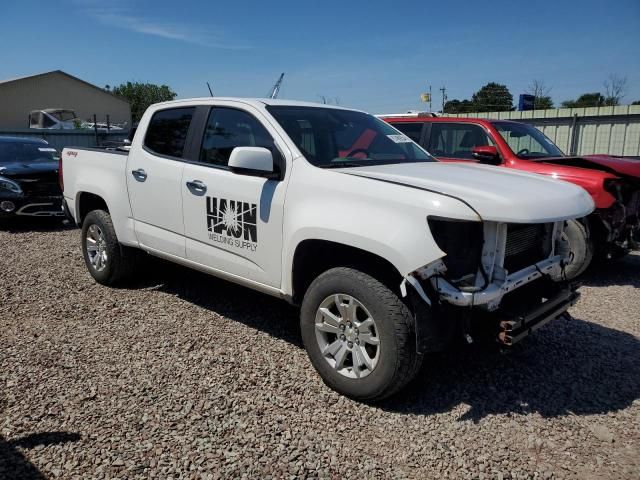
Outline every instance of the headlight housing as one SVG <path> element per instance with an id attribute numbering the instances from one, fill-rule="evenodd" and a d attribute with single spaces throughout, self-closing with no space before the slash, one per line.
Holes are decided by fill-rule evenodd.
<path id="1" fill-rule="evenodd" d="M 469 280 L 473 281 L 478 270 L 483 246 L 483 222 L 459 220 L 434 216 L 429 216 L 427 220 L 432 235 L 439 248 L 447 254 L 442 260 L 447 268 L 447 277 L 454 283 Z"/>
<path id="2" fill-rule="evenodd" d="M 10 191 L 10 192 L 18 194 L 22 193 L 22 190 L 19 184 L 12 180 L 4 177 L 0 177 L 0 191 Z"/>

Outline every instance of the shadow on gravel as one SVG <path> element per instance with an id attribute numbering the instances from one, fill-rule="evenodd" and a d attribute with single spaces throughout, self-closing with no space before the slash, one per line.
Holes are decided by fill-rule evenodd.
<path id="1" fill-rule="evenodd" d="M 145 278 L 134 284 L 128 286 L 128 288 L 150 288 L 176 296 L 184 300 L 243 324 L 284 340 L 299 348 L 303 347 L 299 329 L 298 310 L 284 301 L 185 267 L 155 258 L 149 258 L 145 264 L 149 271 L 145 274 Z"/>
<path id="2" fill-rule="evenodd" d="M 591 267 L 582 279 L 582 283 L 586 286 L 591 286 L 596 287 L 600 286 L 623 285 L 629 285 L 640 289 L 640 254 L 632 254 L 617 260 Z"/>
<path id="3" fill-rule="evenodd" d="M 506 353 L 499 353 L 495 348 L 481 347 L 467 348 L 426 356 L 422 371 L 410 386 L 400 394 L 378 405 L 383 409 L 403 414 L 417 414 L 426 415 L 449 411 L 462 403 L 471 407 L 460 419 L 477 421 L 490 414 L 506 413 L 523 414 L 537 412 L 546 417 L 560 416 L 572 413 L 579 415 L 610 412 L 626 408 L 640 396 L 640 341 L 632 335 L 580 319 L 554 321 Z M 152 288 L 173 295 L 228 318 L 286 341 L 299 348 L 303 348 L 298 323 L 298 310 L 283 301 L 171 263 L 152 259 L 145 279 L 129 288 Z M 626 271 L 627 282 L 633 282 L 633 272 Z"/>
<path id="4" fill-rule="evenodd" d="M 76 433 L 60 432 L 45 432 L 36 434 L 29 435 L 12 440 L 6 440 L 0 435 L 0 478 L 12 479 L 37 480 L 46 478 L 34 465 L 30 463 L 17 447 L 30 449 L 40 445 L 46 446 L 69 442 L 74 442 L 80 440 L 80 435 Z"/>
<path id="5" fill-rule="evenodd" d="M 448 411 L 460 404 L 468 404 L 470 409 L 458 419 L 477 421 L 490 414 L 524 414 L 536 412 L 545 417 L 553 417 L 571 414 L 582 415 L 606 413 L 626 408 L 640 396 L 640 341 L 632 335 L 579 319 L 567 320 L 558 319 L 551 323 L 505 354 L 478 348 L 461 351 L 453 351 L 427 357 L 421 373 L 404 394 L 381 405 L 383 409 L 397 412 L 426 415 Z"/>

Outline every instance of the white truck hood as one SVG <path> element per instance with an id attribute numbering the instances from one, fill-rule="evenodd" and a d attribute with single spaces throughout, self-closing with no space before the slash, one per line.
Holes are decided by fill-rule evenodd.
<path id="1" fill-rule="evenodd" d="M 483 220 L 513 223 L 545 223 L 567 219 L 584 217 L 593 211 L 594 204 L 589 194 L 582 188 L 570 183 L 532 174 L 497 167 L 473 164 L 429 162 L 346 168 L 335 170 L 343 173 L 416 188 L 455 197 L 471 206 L 479 213 Z"/>

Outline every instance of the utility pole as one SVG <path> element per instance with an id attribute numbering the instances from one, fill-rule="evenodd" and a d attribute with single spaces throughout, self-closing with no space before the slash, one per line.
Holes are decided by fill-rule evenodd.
<path id="1" fill-rule="evenodd" d="M 446 87 L 443 86 L 443 87 L 439 89 L 442 93 L 442 109 L 441 113 L 445 114 L 444 113 L 445 105 L 447 97 L 446 96 Z"/>

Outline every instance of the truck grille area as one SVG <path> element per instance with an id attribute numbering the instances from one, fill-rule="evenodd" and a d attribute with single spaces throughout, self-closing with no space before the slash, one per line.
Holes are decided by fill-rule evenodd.
<path id="1" fill-rule="evenodd" d="M 512 273 L 534 264 L 548 257 L 551 252 L 551 241 L 553 224 L 507 224 L 507 236 L 505 252 L 504 267 L 508 272 Z"/>

